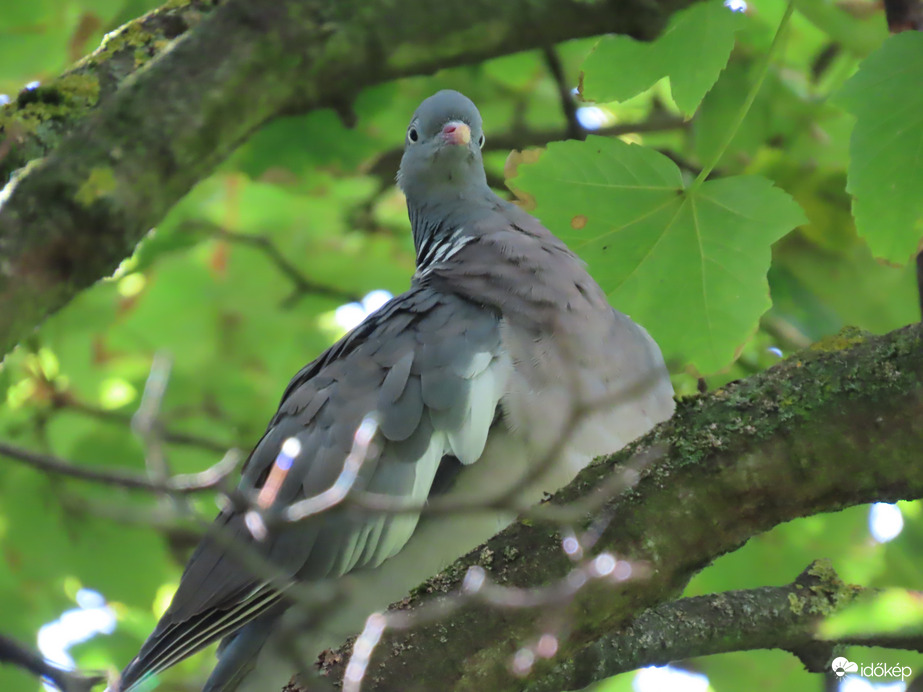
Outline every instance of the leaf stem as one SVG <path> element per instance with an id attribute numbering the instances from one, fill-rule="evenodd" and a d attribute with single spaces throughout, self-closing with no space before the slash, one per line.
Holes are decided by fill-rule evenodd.
<path id="1" fill-rule="evenodd" d="M 757 78 L 751 86 L 744 102 L 731 126 L 728 130 L 724 140 L 712 158 L 702 169 L 689 188 L 689 192 L 696 190 L 706 179 L 720 160 L 729 146 L 750 109 L 766 77 L 769 67 L 784 34 L 794 9 L 794 1 L 790 0 L 770 46 L 764 57 L 759 69 Z"/>

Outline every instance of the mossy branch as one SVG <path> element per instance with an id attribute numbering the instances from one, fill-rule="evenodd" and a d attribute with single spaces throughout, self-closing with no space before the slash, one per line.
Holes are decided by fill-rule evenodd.
<path id="1" fill-rule="evenodd" d="M 597 677 L 663 660 L 661 654 L 608 650 L 605 664 L 599 661 L 600 641 L 626 635 L 628 623 L 646 610 L 675 600 L 691 577 L 719 556 L 739 548 L 752 537 L 789 520 L 864 503 L 923 498 L 923 468 L 917 461 L 923 441 L 923 325 L 912 325 L 879 338 L 848 331 L 798 354 L 763 373 L 681 403 L 674 417 L 631 446 L 588 467 L 551 502 L 565 505 L 591 493 L 637 455 L 656 448 L 660 452 L 633 489 L 611 500 L 604 509 L 615 517 L 595 547 L 647 566 L 647 576 L 615 586 L 596 584 L 583 588 L 566 609 L 568 636 L 562 637 L 556 658 L 536 664 L 527 682 L 512 675 L 510 663 L 517 648 L 537 637 L 541 612 L 473 606 L 456 613 L 449 622 L 423 625 L 408 632 L 386 633 L 373 658 L 363 690 L 556 690 L 584 686 Z M 561 538 L 553 525 L 519 521 L 453 565 L 396 608 L 410 609 L 458 589 L 468 567 L 480 563 L 484 554 L 492 556 L 484 567 L 499 584 L 529 587 L 561 579 L 574 567 L 561 548 Z M 337 680 L 343 675 L 348 649 L 331 658 L 327 673 Z M 683 656 L 711 653 L 709 644 L 682 650 Z M 593 662 L 594 669 L 575 668 L 580 661 Z M 743 631 L 746 622 L 729 623 Z"/>
<path id="2" fill-rule="evenodd" d="M 100 47 L 56 78 L 31 90 L 23 90 L 15 99 L 0 109 L 0 183 L 5 184 L 14 171 L 25 166 L 29 161 L 44 157 L 58 145 L 90 111 L 107 104 L 125 80 L 150 62 L 171 45 L 171 41 L 184 34 L 198 23 L 223 0 L 185 0 L 180 2 L 171 2 L 124 25 L 106 36 Z"/>
<path id="3" fill-rule="evenodd" d="M 875 596 L 876 590 L 847 584 L 840 579 L 829 560 L 817 560 L 802 572 L 793 583 L 782 586 L 769 586 L 680 599 L 653 607 L 641 613 L 627 625 L 582 648 L 572 659 L 560 663 L 542 677 L 525 681 L 521 692 L 557 692 L 582 688 L 600 679 L 643 667 L 722 653 L 763 649 L 784 649 L 797 656 L 810 672 L 831 675 L 830 663 L 847 646 L 868 646 L 920 651 L 923 641 L 917 633 L 862 637 L 843 636 L 827 639 L 820 632 L 820 626 L 826 618 L 839 614 L 858 602 Z"/>
<path id="4" fill-rule="evenodd" d="M 205 177 L 257 128 L 279 114 L 332 106 L 349 118 L 349 103 L 362 88 L 394 79 L 605 32 L 616 32 L 648 37 L 657 34 L 670 14 L 693 0 L 508 0 L 468 0 L 462 12 L 455 5 L 409 0 L 396 4 L 388 0 L 179 0 L 127 26 L 110 37 L 102 49 L 56 81 L 25 94 L 0 112 L 0 146 L 6 171 L 21 169 L 0 195 L 0 354 L 5 353 L 40 321 L 98 279 L 110 274 L 143 237 L 194 184 Z"/>

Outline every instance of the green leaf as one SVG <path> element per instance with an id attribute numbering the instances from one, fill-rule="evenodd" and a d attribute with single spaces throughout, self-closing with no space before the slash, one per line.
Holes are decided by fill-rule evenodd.
<path id="1" fill-rule="evenodd" d="M 891 37 L 861 64 L 859 71 L 844 86 L 837 99 L 858 119 L 850 141 L 851 163 L 849 167 L 847 189 L 853 196 L 853 210 L 858 231 L 867 241 L 874 255 L 895 263 L 904 263 L 916 252 L 923 230 L 923 89 L 923 33 L 905 32 Z"/>
<path id="2" fill-rule="evenodd" d="M 917 303 L 915 267 L 911 264 L 901 268 L 881 264 L 873 259 L 866 244 L 854 237 L 842 240 L 839 253 L 835 254 L 806 242 L 800 234 L 786 239 L 774 247 L 773 267 L 769 274 L 775 313 L 795 326 L 812 340 L 835 333 L 848 324 L 877 333 L 884 333 L 919 319 L 919 307 Z"/>
<path id="3" fill-rule="evenodd" d="M 725 368 L 756 328 L 759 316 L 770 307 L 766 274 L 770 264 L 770 245 L 804 220 L 801 210 L 787 195 L 760 177 L 738 177 L 706 182 L 695 190 L 685 190 L 679 169 L 668 158 L 655 151 L 613 139 L 591 137 L 585 142 L 551 143 L 536 165 L 522 166 L 515 187 L 538 200 L 537 212 L 544 223 L 583 257 L 615 306 L 646 326 L 669 358 L 682 360 L 704 374 Z"/>
<path id="4" fill-rule="evenodd" d="M 771 68 L 746 117 L 718 163 L 720 170 L 740 168 L 740 161 L 750 161 L 761 147 L 767 147 L 771 141 L 781 142 L 788 152 L 790 148 L 788 143 L 796 136 L 808 131 L 807 141 L 811 141 L 810 135 L 816 135 L 809 125 L 818 108 L 804 102 L 793 87 L 782 79 L 777 71 Z M 720 79 L 704 98 L 695 119 L 691 123 L 695 151 L 699 162 L 709 161 L 724 143 L 728 128 L 732 126 L 739 113 L 743 96 L 749 90 L 755 76 L 752 60 L 739 60 L 735 58 L 728 65 Z M 807 147 L 799 147 L 799 153 Z M 794 158 L 797 152 L 790 151 Z"/>
<path id="5" fill-rule="evenodd" d="M 700 3 L 674 14 L 666 31 L 653 43 L 643 43 L 626 36 L 607 36 L 602 38 L 584 62 L 580 91 L 584 98 L 598 102 L 623 101 L 649 88 L 662 77 L 670 76 L 673 99 L 686 115 L 692 114 L 725 67 L 734 44 L 734 34 L 742 25 L 742 15 L 731 11 L 716 0 L 712 2 Z"/>

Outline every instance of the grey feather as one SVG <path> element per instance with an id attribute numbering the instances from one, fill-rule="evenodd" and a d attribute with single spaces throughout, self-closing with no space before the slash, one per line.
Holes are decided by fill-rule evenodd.
<path id="1" fill-rule="evenodd" d="M 399 397 L 389 405 L 385 405 L 378 407 L 382 412 L 382 416 L 379 422 L 381 432 L 389 440 L 400 441 L 409 437 L 419 424 L 423 409 L 423 402 L 420 390 L 420 381 L 418 377 L 413 377 L 408 379 Z"/>
<path id="2" fill-rule="evenodd" d="M 444 411 L 448 409 L 456 402 L 463 400 L 467 393 L 468 383 L 465 379 L 452 372 L 447 368 L 431 368 L 421 373 L 421 393 L 424 404 L 430 409 L 438 411 Z"/>

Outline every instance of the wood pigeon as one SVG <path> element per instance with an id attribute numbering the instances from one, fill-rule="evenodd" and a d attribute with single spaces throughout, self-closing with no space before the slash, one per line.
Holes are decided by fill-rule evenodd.
<path id="1" fill-rule="evenodd" d="M 409 291 L 398 295 L 293 377 L 266 431 L 245 466 L 239 488 L 252 494 L 264 486 L 286 440 L 297 439 L 297 454 L 273 498 L 275 508 L 318 495 L 336 483 L 359 427 L 371 414 L 377 422 L 376 455 L 362 464 L 353 488 L 421 504 L 437 493 L 476 499 L 515 489 L 516 507 L 562 487 L 594 456 L 615 451 L 673 413 L 672 387 L 660 352 L 645 330 L 611 307 L 580 259 L 527 212 L 497 196 L 487 185 L 481 152 L 485 140 L 478 108 L 461 93 L 445 90 L 422 101 L 408 126 L 397 180 L 406 197 L 417 260 Z M 243 510 L 228 508 L 215 519 L 226 540 L 206 536 L 192 556 L 169 608 L 120 679 L 122 692 L 220 639 L 219 659 L 204 692 L 280 690 L 298 666 L 309 670 L 317 654 L 360 630 L 364 620 L 496 533 L 515 517 L 512 509 L 435 513 L 379 513 L 346 505 L 273 530 L 262 540 L 254 539 Z M 318 610 L 292 606 L 286 592 L 298 585 L 334 586 L 330 603 Z M 227 545 L 227 536 L 260 552 L 275 565 L 276 579 L 253 573 Z M 575 411 L 585 410 L 578 426 L 563 438 Z M 553 453 L 554 463 L 536 464 Z"/>

